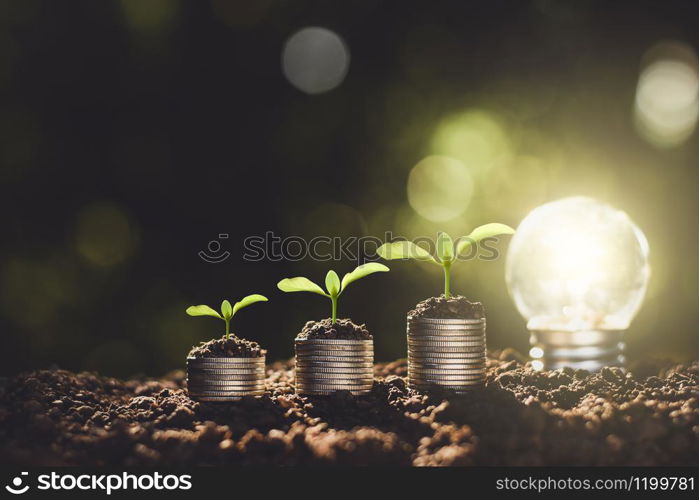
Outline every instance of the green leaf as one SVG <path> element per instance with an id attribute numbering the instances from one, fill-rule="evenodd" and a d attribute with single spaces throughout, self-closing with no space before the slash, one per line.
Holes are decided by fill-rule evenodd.
<path id="1" fill-rule="evenodd" d="M 229 301 L 224 299 L 221 305 L 221 312 L 223 316 L 224 319 L 229 319 L 231 318 L 233 314 L 231 305 Z"/>
<path id="2" fill-rule="evenodd" d="M 408 241 L 398 241 L 391 243 L 386 243 L 377 249 L 377 254 L 385 260 L 408 259 L 435 261 L 432 256 L 427 250 L 412 242 Z"/>
<path id="3" fill-rule="evenodd" d="M 470 248 L 473 245 L 484 239 L 497 236 L 514 234 L 515 230 L 509 226 L 499 223 L 490 223 L 478 227 L 471 232 L 467 237 L 459 239 L 456 250 L 456 254 L 460 255 Z"/>
<path id="4" fill-rule="evenodd" d="M 355 268 L 352 272 L 345 274 L 342 280 L 341 287 L 342 292 L 350 283 L 369 275 L 378 272 L 385 272 L 390 271 L 388 267 L 379 263 L 366 263 Z"/>
<path id="5" fill-rule="evenodd" d="M 220 319 L 224 319 L 219 313 L 210 307 L 206 305 L 198 305 L 194 306 L 191 306 L 186 309 L 186 313 L 191 316 L 208 316 L 215 317 Z"/>
<path id="6" fill-rule="evenodd" d="M 237 311 L 254 303 L 268 301 L 268 300 L 265 296 L 258 294 L 253 294 L 243 298 L 243 299 L 235 303 L 234 307 L 233 305 L 232 315 L 236 315 Z"/>
<path id="7" fill-rule="evenodd" d="M 339 278 L 336 272 L 331 270 L 326 274 L 325 283 L 327 291 L 330 296 L 336 296 L 340 293 L 341 286 Z"/>
<path id="8" fill-rule="evenodd" d="M 441 232 L 438 236 L 436 245 L 437 255 L 442 263 L 446 262 L 450 262 L 454 260 L 454 245 L 452 240 L 450 236 L 445 232 Z"/>
<path id="9" fill-rule="evenodd" d="M 308 279 L 304 277 L 295 277 L 293 278 L 287 278 L 280 281 L 277 285 L 279 289 L 285 292 L 310 292 L 319 294 L 327 297 L 328 296 L 321 287 Z"/>

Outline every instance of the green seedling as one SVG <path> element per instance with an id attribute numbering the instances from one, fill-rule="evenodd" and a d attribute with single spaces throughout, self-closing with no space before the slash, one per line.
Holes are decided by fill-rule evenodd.
<path id="1" fill-rule="evenodd" d="M 226 328 L 224 338 L 231 339 L 230 326 L 230 322 L 233 316 L 241 309 L 257 302 L 268 301 L 267 297 L 257 294 L 253 294 L 243 298 L 232 306 L 228 300 L 223 300 L 220 313 L 206 305 L 201 305 L 191 306 L 186 309 L 186 313 L 191 316 L 211 316 L 225 321 Z"/>
<path id="2" fill-rule="evenodd" d="M 451 267 L 459 256 L 463 255 L 479 242 L 487 238 L 503 235 L 509 235 L 514 233 L 514 229 L 504 224 L 496 223 L 491 223 L 475 228 L 468 236 L 457 239 L 456 246 L 451 237 L 446 233 L 442 232 L 438 235 L 436 247 L 436 258 L 423 248 L 409 241 L 400 241 L 383 244 L 377 251 L 378 255 L 387 260 L 406 259 L 411 259 L 431 262 L 442 267 L 444 272 L 444 294 L 446 298 L 450 298 L 450 289 Z"/>
<path id="3" fill-rule="evenodd" d="M 352 272 L 345 274 L 341 282 L 335 271 L 329 270 L 325 279 L 326 293 L 319 285 L 304 277 L 285 278 L 278 283 L 278 288 L 285 292 L 312 292 L 330 298 L 332 305 L 332 323 L 336 323 L 337 315 L 337 304 L 339 296 L 347 287 L 351 283 L 361 278 L 377 272 L 385 272 L 390 271 L 388 267 L 379 263 L 366 263 L 355 268 Z"/>

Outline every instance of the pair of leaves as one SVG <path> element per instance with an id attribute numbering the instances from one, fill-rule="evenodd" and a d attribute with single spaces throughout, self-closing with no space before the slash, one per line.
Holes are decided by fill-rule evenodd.
<path id="1" fill-rule="evenodd" d="M 224 300 L 221 305 L 221 313 L 206 305 L 201 305 L 191 306 L 187 308 L 186 313 L 191 316 L 209 316 L 218 318 L 226 321 L 231 319 L 237 312 L 237 311 L 254 303 L 262 301 L 268 301 L 267 297 L 257 294 L 252 294 L 237 302 L 232 306 L 228 300 Z"/>
<path id="2" fill-rule="evenodd" d="M 319 285 L 304 277 L 287 278 L 280 281 L 277 286 L 281 290 L 285 292 L 312 292 L 327 297 L 337 297 L 343 292 L 350 283 L 369 275 L 378 272 L 385 272 L 390 271 L 388 267 L 379 263 L 366 263 L 355 268 L 352 272 L 345 274 L 341 282 L 336 272 L 332 270 L 328 271 L 325 280 L 326 291 L 322 289 Z"/>
<path id="3" fill-rule="evenodd" d="M 514 233 L 514 229 L 504 224 L 498 223 L 490 223 L 476 228 L 467 236 L 458 240 L 456 246 L 448 234 L 443 232 L 438 235 L 436 246 L 437 258 L 433 257 L 427 250 L 409 241 L 401 241 L 383 244 L 377 251 L 378 255 L 387 260 L 406 259 L 429 261 L 441 265 L 452 262 L 459 256 L 466 252 L 470 247 L 487 238 Z"/>

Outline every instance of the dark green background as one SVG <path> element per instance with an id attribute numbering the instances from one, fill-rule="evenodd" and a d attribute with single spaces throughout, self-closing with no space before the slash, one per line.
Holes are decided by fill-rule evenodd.
<path id="1" fill-rule="evenodd" d="M 515 225 L 537 204 L 571 194 L 593 195 L 627 211 L 648 236 L 654 274 L 646 302 L 628 334 L 632 358 L 648 354 L 687 359 L 699 355 L 697 235 L 697 136 L 673 149 L 656 149 L 637 134 L 632 120 L 634 96 L 643 54 L 658 41 L 674 39 L 699 47 L 697 2 L 603 1 L 572 2 L 501 0 L 408 3 L 403 1 L 332 2 L 320 1 L 211 3 L 206 1 L 46 2 L 0 1 L 0 302 L 3 374 L 52 364 L 122 376 L 140 372 L 155 375 L 180 367 L 190 345 L 222 333 L 213 319 L 184 316 L 188 304 L 221 302 L 255 292 L 269 295 L 270 303 L 252 306 L 233 321 L 236 332 L 265 344 L 271 359 L 291 356 L 293 337 L 305 321 L 329 315 L 329 306 L 319 296 L 281 294 L 274 285 L 282 277 L 302 274 L 321 281 L 328 263 L 242 262 L 242 237 L 273 231 L 280 235 L 383 235 L 387 229 L 408 236 L 432 236 L 443 228 L 458 236 L 485 222 L 498 221 Z M 405 185 L 411 167 L 432 152 L 430 139 L 446 116 L 475 108 L 495 118 L 507 140 L 513 164 L 478 181 L 467 214 L 442 226 L 418 219 L 407 204 Z M 415 263 L 394 263 L 392 272 L 355 284 L 340 301 L 340 314 L 366 323 L 375 336 L 378 360 L 404 356 L 404 313 L 420 300 L 441 291 L 441 276 Z M 326 94 L 310 96 L 297 91 L 284 79 L 279 61 L 285 39 L 308 24 L 324 26 L 342 35 L 351 51 L 351 67 L 343 84 Z M 526 327 L 506 294 L 503 257 L 495 262 L 469 262 L 454 269 L 453 289 L 486 303 L 489 347 L 527 349 Z M 217 234 L 226 232 L 232 257 L 220 265 L 204 264 L 197 255 Z M 534 161 L 538 175 L 518 175 L 517 161 Z M 332 265 L 341 275 L 356 264 L 342 261 Z"/>

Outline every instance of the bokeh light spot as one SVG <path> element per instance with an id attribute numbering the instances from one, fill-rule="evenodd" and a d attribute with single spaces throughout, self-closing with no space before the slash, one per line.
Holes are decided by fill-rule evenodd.
<path id="1" fill-rule="evenodd" d="M 640 135 L 653 145 L 663 148 L 678 146 L 687 140 L 695 129 L 699 115 L 699 63 L 693 49 L 687 45 L 676 42 L 663 42 L 650 49 L 646 57 L 649 61 L 642 71 L 638 82 L 635 101 L 635 125 Z"/>
<path id="2" fill-rule="evenodd" d="M 441 121 L 433 134 L 431 142 L 431 153 L 438 155 L 442 155 L 458 159 L 472 171 L 482 173 L 486 172 L 492 167 L 506 162 L 511 157 L 511 149 L 507 135 L 497 118 L 492 114 L 482 110 L 471 110 L 450 116 Z"/>
<path id="3" fill-rule="evenodd" d="M 410 172 L 407 185 L 408 200 L 411 206 L 420 216 L 433 222 L 441 222 L 450 220 L 464 213 L 470 202 L 473 192 L 473 179 L 468 169 L 458 159 L 442 156 L 429 156 L 418 163 Z"/>
<path id="4" fill-rule="evenodd" d="M 109 267 L 121 263 L 133 254 L 137 245 L 137 233 L 132 223 L 124 212 L 116 206 L 108 203 L 101 203 L 88 206 L 78 216 L 76 232 L 76 249 L 81 256 L 92 264 L 101 267 Z"/>
<path id="5" fill-rule="evenodd" d="M 294 87 L 308 94 L 317 94 L 329 91 L 341 84 L 348 71 L 350 59 L 349 49 L 339 35 L 327 29 L 320 27 L 306 27 L 295 33 L 286 41 L 282 55 L 282 67 L 284 75 Z"/>

